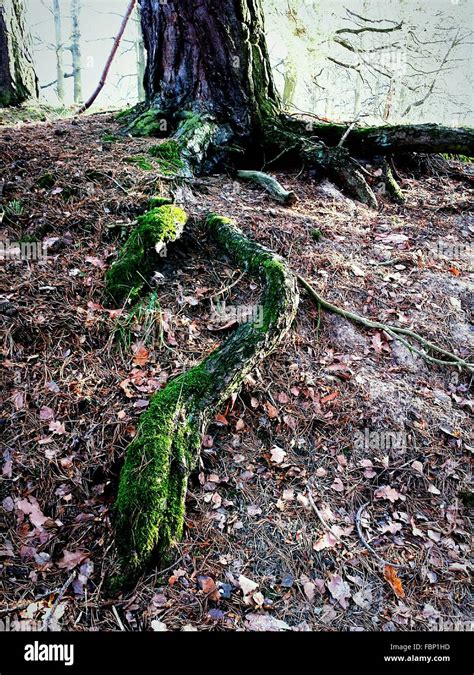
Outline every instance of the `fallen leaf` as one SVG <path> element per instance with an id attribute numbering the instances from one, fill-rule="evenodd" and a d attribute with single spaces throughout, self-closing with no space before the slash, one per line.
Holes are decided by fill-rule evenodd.
<path id="1" fill-rule="evenodd" d="M 401 599 L 405 598 L 405 593 L 402 584 L 394 567 L 390 565 L 386 565 L 384 569 L 384 577 L 391 587 L 397 597 Z"/>
<path id="2" fill-rule="evenodd" d="M 16 503 L 16 508 L 22 512 L 29 516 L 31 524 L 40 529 L 43 525 L 48 519 L 42 512 L 37 500 L 31 496 Z"/>
<path id="3" fill-rule="evenodd" d="M 261 632 L 277 632 L 287 630 L 291 630 L 291 627 L 285 622 L 267 614 L 261 614 L 253 613 L 246 616 L 246 623 L 249 630 Z"/>
<path id="4" fill-rule="evenodd" d="M 336 391 L 324 397 L 320 400 L 320 403 L 323 404 L 327 403 L 333 400 L 338 397 L 338 392 Z"/>
<path id="5" fill-rule="evenodd" d="M 216 601 L 220 600 L 220 594 L 217 588 L 215 581 L 211 577 L 207 576 L 198 576 L 197 580 L 199 588 L 207 595 L 210 600 Z"/>
<path id="6" fill-rule="evenodd" d="M 337 491 L 338 492 L 343 492 L 344 490 L 344 486 L 340 478 L 336 478 L 332 484 L 331 486 L 333 490 Z"/>
<path id="7" fill-rule="evenodd" d="M 349 606 L 347 600 L 351 596 L 351 592 L 348 583 L 344 581 L 340 575 L 334 574 L 326 585 L 333 598 L 345 609 Z"/>
<path id="8" fill-rule="evenodd" d="M 150 355 L 148 350 L 144 345 L 140 345 L 134 354 L 133 361 L 134 365 L 143 366 L 147 364 L 149 360 Z"/>
<path id="9" fill-rule="evenodd" d="M 278 411 L 273 405 L 266 401 L 265 406 L 269 419 L 273 419 L 277 417 L 278 417 Z"/>
<path id="10" fill-rule="evenodd" d="M 58 567 L 62 569 L 66 569 L 70 572 L 75 567 L 79 565 L 89 556 L 89 552 L 77 550 L 78 551 L 69 551 L 65 549 L 63 553 L 62 557 L 58 563 Z"/>
<path id="11" fill-rule="evenodd" d="M 395 489 L 389 486 L 385 485 L 377 489 L 374 494 L 375 499 L 384 499 L 389 501 L 394 504 L 397 500 L 401 500 L 405 501 L 406 497 L 402 495 Z"/>
<path id="12" fill-rule="evenodd" d="M 243 575 L 239 575 L 238 583 L 243 593 L 244 599 L 245 601 L 250 594 L 258 588 L 258 583 L 255 582 L 248 578 Z"/>
<path id="13" fill-rule="evenodd" d="M 372 603 L 373 598 L 372 596 L 372 592 L 370 588 L 365 588 L 367 589 L 362 589 L 356 592 L 352 597 L 354 603 L 363 609 L 369 609 Z"/>
<path id="14" fill-rule="evenodd" d="M 278 446 L 274 446 L 270 451 L 271 455 L 271 461 L 276 464 L 281 464 L 284 460 L 287 454 L 283 449 Z"/>
<path id="15" fill-rule="evenodd" d="M 45 406 L 42 406 L 40 410 L 39 416 L 41 420 L 48 421 L 53 420 L 55 416 L 54 410 L 49 407 Z"/>

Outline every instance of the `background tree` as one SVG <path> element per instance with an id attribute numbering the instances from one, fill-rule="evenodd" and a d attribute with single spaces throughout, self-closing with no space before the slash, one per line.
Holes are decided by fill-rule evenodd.
<path id="1" fill-rule="evenodd" d="M 55 32 L 55 42 L 56 64 L 56 74 L 57 78 L 56 83 L 56 91 L 59 99 L 62 103 L 64 100 L 64 65 L 63 61 L 64 51 L 64 46 L 62 38 L 62 29 L 60 4 L 59 0 L 52 0 L 52 8 L 54 20 Z"/>
<path id="2" fill-rule="evenodd" d="M 34 67 L 32 55 L 32 43 L 30 34 L 25 25 L 23 0 L 2 0 L 0 7 L 0 105 L 6 106 L 19 104 L 27 100 L 38 96 L 38 82 Z"/>
<path id="3" fill-rule="evenodd" d="M 72 58 L 72 73 L 74 84 L 74 103 L 81 103 L 83 99 L 82 90 L 82 71 L 81 41 L 80 22 L 81 0 L 71 0 L 71 19 L 72 23 L 71 44 L 69 48 Z"/>

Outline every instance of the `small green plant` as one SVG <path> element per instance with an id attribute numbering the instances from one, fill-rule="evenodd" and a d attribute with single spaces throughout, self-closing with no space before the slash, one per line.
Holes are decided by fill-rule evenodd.
<path id="1" fill-rule="evenodd" d="M 7 216 L 21 216 L 24 212 L 24 208 L 22 203 L 20 200 L 14 199 L 7 203 L 4 208 L 4 211 Z"/>
<path id="2" fill-rule="evenodd" d="M 148 161 L 146 157 L 142 156 L 135 156 L 131 157 L 126 157 L 124 161 L 130 164 L 135 165 L 144 170 L 149 171 L 154 169 L 154 166 Z"/>
<path id="3" fill-rule="evenodd" d="M 117 324 L 114 330 L 114 339 L 128 351 L 137 337 L 144 346 L 155 347 L 155 338 L 157 338 L 160 347 L 166 346 L 164 339 L 161 310 L 156 291 L 155 291 L 134 306 L 126 317 L 118 319 Z"/>
<path id="4" fill-rule="evenodd" d="M 320 229 L 319 228 L 315 228 L 311 230 L 311 233 L 310 233 L 313 240 L 319 242 L 322 236 L 322 233 Z"/>

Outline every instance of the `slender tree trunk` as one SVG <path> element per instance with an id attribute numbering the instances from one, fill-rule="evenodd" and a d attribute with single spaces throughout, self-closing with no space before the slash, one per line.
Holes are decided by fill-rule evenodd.
<path id="1" fill-rule="evenodd" d="M 32 43 L 30 34 L 25 25 L 24 12 L 24 5 L 22 0 L 1 0 L 0 7 L 0 106 L 17 105 L 29 99 L 38 97 L 38 80 L 34 69 L 32 53 Z"/>
<path id="2" fill-rule="evenodd" d="M 291 108 L 294 101 L 297 83 L 297 70 L 291 57 L 289 55 L 285 61 L 284 87 L 283 94 L 283 107 L 286 109 Z"/>
<path id="3" fill-rule="evenodd" d="M 62 37 L 61 13 L 59 0 L 52 0 L 53 11 L 55 30 L 55 40 L 56 62 L 57 79 L 56 88 L 58 98 L 62 103 L 64 100 L 64 65 L 63 61 L 64 53 L 64 47 Z"/>
<path id="4" fill-rule="evenodd" d="M 71 0 L 71 11 L 72 25 L 71 44 L 70 49 L 72 57 L 72 66 L 74 82 L 74 103 L 81 103 L 83 99 L 82 90 L 82 63 L 80 41 L 81 37 L 80 28 L 80 22 L 81 0 Z"/>
<path id="5" fill-rule="evenodd" d="M 143 36 L 141 28 L 141 16 L 140 7 L 137 5 L 137 16 L 134 20 L 136 25 L 137 35 L 135 43 L 137 70 L 137 95 L 140 102 L 145 100 L 146 96 L 144 81 L 145 77 L 146 60 L 145 51 L 143 40 Z"/>

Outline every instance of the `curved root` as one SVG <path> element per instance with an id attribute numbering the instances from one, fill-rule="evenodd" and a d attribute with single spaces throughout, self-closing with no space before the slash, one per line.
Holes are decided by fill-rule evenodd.
<path id="1" fill-rule="evenodd" d="M 202 435 L 218 406 L 238 389 L 246 375 L 266 356 L 273 351 L 289 330 L 296 313 L 299 299 L 296 279 L 281 258 L 264 247 L 248 239 L 230 220 L 211 214 L 207 219 L 208 226 L 217 243 L 236 263 L 251 275 L 261 277 L 265 285 L 260 320 L 242 324 L 222 345 L 199 365 L 182 374 L 152 398 L 149 408 L 141 416 L 137 436 L 128 448 L 121 475 L 116 507 L 116 538 L 123 571 L 130 578 L 134 578 L 151 559 L 155 552 L 163 555 L 174 541 L 181 537 L 185 512 L 185 500 L 188 476 L 198 463 Z"/>

